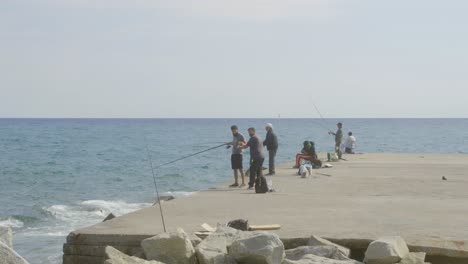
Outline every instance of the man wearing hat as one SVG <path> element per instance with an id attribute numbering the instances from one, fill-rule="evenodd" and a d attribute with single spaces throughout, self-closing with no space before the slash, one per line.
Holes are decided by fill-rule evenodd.
<path id="1" fill-rule="evenodd" d="M 340 149 L 341 144 L 343 137 L 342 126 L 343 126 L 341 122 L 336 124 L 338 129 L 336 133 L 330 132 L 328 133 L 335 136 L 335 151 L 337 154 L 339 159 L 341 159 L 342 155 L 342 153 Z"/>
<path id="2" fill-rule="evenodd" d="M 267 175 L 275 175 L 275 158 L 278 148 L 278 140 L 276 135 L 273 131 L 273 126 L 271 123 L 267 123 L 265 128 L 267 132 L 266 137 L 263 143 L 264 146 L 266 146 L 269 153 L 269 174 Z"/>

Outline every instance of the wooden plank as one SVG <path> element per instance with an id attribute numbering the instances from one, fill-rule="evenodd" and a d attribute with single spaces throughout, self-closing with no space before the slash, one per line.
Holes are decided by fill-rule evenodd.
<path id="1" fill-rule="evenodd" d="M 249 230 L 253 231 L 268 230 L 277 230 L 281 228 L 281 226 L 277 224 L 272 224 L 274 225 L 250 225 Z"/>

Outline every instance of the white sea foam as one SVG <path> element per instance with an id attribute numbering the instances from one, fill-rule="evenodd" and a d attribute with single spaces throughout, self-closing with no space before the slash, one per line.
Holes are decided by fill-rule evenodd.
<path id="1" fill-rule="evenodd" d="M 96 224 L 102 221 L 108 214 L 112 213 L 117 216 L 125 214 L 147 207 L 152 205 L 148 203 L 129 203 L 122 201 L 89 200 L 72 205 L 55 205 L 41 208 L 56 220 L 54 224 L 50 224 L 46 226 L 38 227 L 32 227 L 28 228 L 24 231 L 24 235 L 31 236 L 66 236 L 73 230 Z"/>
<path id="2" fill-rule="evenodd" d="M 10 217 L 5 220 L 0 220 L 0 226 L 4 227 L 17 228 L 21 228 L 25 225 L 24 224 L 23 222 L 19 220 L 14 218 L 15 217 Z"/>
<path id="3" fill-rule="evenodd" d="M 129 203 L 122 201 L 89 200 L 75 205 L 54 205 L 42 208 L 58 220 L 70 223 L 82 223 L 80 226 L 88 224 L 93 224 L 103 220 L 108 214 L 112 213 L 117 216 L 129 213 L 138 210 L 142 208 L 152 206 L 148 203 Z"/>
<path id="4" fill-rule="evenodd" d="M 63 237 L 68 235 L 69 233 L 66 227 L 67 226 L 48 226 L 46 227 L 34 227 L 26 228 L 22 233 L 23 235 L 31 237 Z"/>
<path id="5" fill-rule="evenodd" d="M 105 216 L 111 212 L 116 215 L 122 215 L 134 211 L 138 210 L 142 208 L 152 206 L 148 203 L 127 203 L 123 201 L 115 201 L 93 200 L 89 200 L 81 203 L 81 205 L 85 210 L 98 211 Z"/>
<path id="6" fill-rule="evenodd" d="M 165 196 L 174 196 L 176 198 L 189 196 L 194 194 L 196 192 L 189 192 L 179 191 L 175 191 L 173 192 L 165 192 L 160 195 Z"/>

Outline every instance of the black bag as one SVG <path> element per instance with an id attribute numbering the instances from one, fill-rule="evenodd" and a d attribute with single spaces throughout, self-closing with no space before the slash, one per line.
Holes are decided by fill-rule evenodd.
<path id="1" fill-rule="evenodd" d="M 228 222 L 227 226 L 232 228 L 244 231 L 248 231 L 249 229 L 249 227 L 248 220 L 241 219 L 235 219 L 237 220 L 233 220 L 229 222 Z"/>
<path id="2" fill-rule="evenodd" d="M 267 182 L 265 177 L 263 176 L 258 176 L 255 182 L 255 192 L 258 193 L 267 193 L 269 191 L 268 188 Z"/>
<path id="3" fill-rule="evenodd" d="M 314 169 L 318 169 L 322 167 L 322 161 L 318 159 L 316 159 L 312 162 L 314 163 L 312 164 Z"/>

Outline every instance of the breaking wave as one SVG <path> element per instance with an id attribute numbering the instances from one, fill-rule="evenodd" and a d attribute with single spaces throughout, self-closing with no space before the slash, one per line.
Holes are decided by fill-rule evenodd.
<path id="1" fill-rule="evenodd" d="M 102 221 L 108 214 L 112 213 L 117 216 L 120 216 L 152 205 L 149 203 L 129 203 L 122 201 L 88 200 L 72 205 L 54 205 L 42 208 L 43 213 L 49 218 L 45 225 L 27 227 L 22 233 L 26 236 L 66 236 L 73 230 L 96 224 Z M 9 223 L 12 223 L 19 227 L 23 227 L 22 222 L 17 222 L 12 219 Z"/>
<path id="2" fill-rule="evenodd" d="M 24 224 L 21 220 L 19 220 L 13 217 L 8 217 L 7 219 L 1 220 L 0 218 L 0 226 L 4 227 L 17 228 L 21 228 L 25 225 Z"/>
<path id="3" fill-rule="evenodd" d="M 81 226 L 85 226 L 88 224 L 94 224 L 103 220 L 108 214 L 112 213 L 117 216 L 123 215 L 152 205 L 149 203 L 129 203 L 122 201 L 89 200 L 87 200 L 75 205 L 53 205 L 49 207 L 43 207 L 43 210 L 56 219 L 63 222 L 74 223 L 72 227 Z"/>

